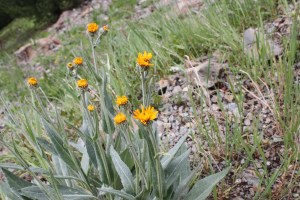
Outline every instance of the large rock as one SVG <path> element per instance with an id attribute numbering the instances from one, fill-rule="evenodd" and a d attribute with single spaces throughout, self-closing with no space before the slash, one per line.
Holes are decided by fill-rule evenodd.
<path id="1" fill-rule="evenodd" d="M 267 48 L 273 56 L 280 56 L 282 53 L 282 48 L 278 39 L 274 38 L 274 39 L 267 35 L 259 31 L 258 29 L 249 28 L 244 31 L 244 53 L 251 57 L 258 58 L 261 48 Z M 269 59 L 271 58 L 267 58 L 265 59 Z"/>
<path id="2" fill-rule="evenodd" d="M 218 81 L 222 71 L 223 71 L 228 67 L 228 63 L 219 63 L 216 57 L 211 58 L 213 59 L 208 59 L 204 61 L 198 61 L 200 62 L 194 61 L 186 60 L 186 63 L 191 63 L 184 66 L 188 67 L 187 72 L 187 74 L 190 80 L 194 86 L 198 86 L 204 88 L 210 88 L 214 86 Z"/>
<path id="3" fill-rule="evenodd" d="M 56 37 L 52 37 L 50 36 L 46 38 L 42 38 L 30 43 L 28 43 L 18 49 L 14 54 L 15 54 L 17 58 L 17 62 L 20 64 L 29 63 L 38 55 L 48 55 L 56 51 L 60 46 L 60 42 Z"/>

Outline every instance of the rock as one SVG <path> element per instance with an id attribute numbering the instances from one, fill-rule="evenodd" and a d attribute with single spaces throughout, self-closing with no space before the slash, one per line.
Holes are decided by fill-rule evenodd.
<path id="1" fill-rule="evenodd" d="M 217 103 L 218 102 L 218 98 L 215 94 L 211 99 L 212 104 L 213 103 Z"/>
<path id="2" fill-rule="evenodd" d="M 172 92 L 174 94 L 176 94 L 182 91 L 182 88 L 179 86 L 175 86 Z"/>
<path id="3" fill-rule="evenodd" d="M 249 28 L 245 30 L 244 33 L 244 46 L 252 45 L 252 44 L 256 42 L 256 30 L 252 28 Z"/>
<path id="4" fill-rule="evenodd" d="M 167 90 L 167 88 L 169 85 L 169 80 L 165 79 L 163 79 L 161 80 L 156 83 L 156 90 L 159 95 L 165 94 Z"/>
<path id="5" fill-rule="evenodd" d="M 233 101 L 234 97 L 232 94 L 225 94 L 224 99 L 229 103 L 231 103 Z"/>
<path id="6" fill-rule="evenodd" d="M 179 15 L 187 15 L 190 11 L 192 9 L 196 11 L 199 11 L 201 7 L 204 3 L 204 1 L 202 0 L 175 0 L 177 1 L 169 0 L 161 0 L 160 2 L 160 6 L 172 5 L 173 7 L 174 12 Z"/>
<path id="7" fill-rule="evenodd" d="M 213 111 L 217 111 L 221 109 L 220 108 L 217 104 L 213 104 L 212 103 L 211 108 Z"/>
<path id="8" fill-rule="evenodd" d="M 37 54 L 33 49 L 33 44 L 29 43 L 25 45 L 24 45 L 21 47 L 16 51 L 13 53 L 16 55 L 17 59 L 18 62 L 21 63 L 27 63 L 31 61 L 34 56 L 35 58 Z"/>
<path id="9" fill-rule="evenodd" d="M 157 125 L 157 131 L 160 137 L 161 137 L 164 132 L 165 128 L 164 123 L 163 121 L 158 120 L 156 121 Z"/>
<path id="10" fill-rule="evenodd" d="M 230 103 L 226 105 L 225 104 L 225 109 L 226 109 L 234 113 L 234 112 L 238 111 L 238 107 L 236 103 Z"/>
<path id="11" fill-rule="evenodd" d="M 238 196 L 239 197 L 234 197 L 233 200 L 244 200 L 242 197 Z"/>
<path id="12" fill-rule="evenodd" d="M 188 87 L 185 87 L 181 90 L 184 92 L 188 92 Z"/>
<path id="13" fill-rule="evenodd" d="M 259 48 L 264 47 L 269 48 L 273 56 L 278 56 L 282 54 L 282 48 L 280 44 L 280 41 L 269 37 L 269 36 L 263 33 L 258 31 L 257 29 L 249 28 L 248 29 L 244 31 L 244 53 L 254 57 L 254 58 L 258 58 L 260 50 L 261 49 L 257 49 L 257 44 L 256 40 L 258 39 L 260 44 Z M 269 59 L 271 58 L 267 58 L 265 59 Z"/>
<path id="14" fill-rule="evenodd" d="M 187 113 L 179 113 L 180 116 L 185 117 L 189 116 L 189 114 Z"/>
<path id="15" fill-rule="evenodd" d="M 169 122 L 173 122 L 174 120 L 174 116 L 172 114 L 169 118 Z"/>
<path id="16" fill-rule="evenodd" d="M 259 184 L 259 179 L 255 173 L 254 171 L 246 170 L 242 172 L 242 177 L 246 179 L 248 184 L 257 185 Z"/>
<path id="17" fill-rule="evenodd" d="M 249 119 L 245 119 L 244 124 L 246 126 L 250 126 L 251 122 Z"/>
<path id="18" fill-rule="evenodd" d="M 267 124 L 271 123 L 271 120 L 268 116 L 265 121 L 266 125 Z"/>
<path id="19" fill-rule="evenodd" d="M 209 61 L 207 60 L 206 62 L 200 63 L 194 67 L 187 69 L 187 74 L 189 79 L 192 83 L 195 86 L 207 88 L 209 88 L 213 87 L 218 80 L 221 70 L 226 68 L 229 66 L 226 64 L 218 63 L 213 60 Z"/>
<path id="20" fill-rule="evenodd" d="M 30 43 L 26 44 L 18 49 L 14 54 L 16 55 L 18 63 L 30 63 L 36 56 L 41 54 L 46 55 L 48 55 L 52 53 L 58 49 L 61 45 L 60 46 L 60 41 L 55 37 L 50 36 L 46 38 L 42 38 Z"/>
<path id="21" fill-rule="evenodd" d="M 293 196 L 294 198 L 298 198 L 300 195 L 300 194 L 296 193 L 294 193 Z"/>

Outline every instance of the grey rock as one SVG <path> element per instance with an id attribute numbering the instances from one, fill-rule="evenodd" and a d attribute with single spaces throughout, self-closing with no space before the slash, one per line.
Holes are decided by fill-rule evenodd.
<path id="1" fill-rule="evenodd" d="M 173 90 L 173 94 L 176 94 L 182 91 L 182 88 L 179 86 L 175 86 Z"/>
<path id="2" fill-rule="evenodd" d="M 249 28 L 245 30 L 244 33 L 244 44 L 245 46 L 253 44 L 256 40 L 256 30 L 252 28 Z"/>

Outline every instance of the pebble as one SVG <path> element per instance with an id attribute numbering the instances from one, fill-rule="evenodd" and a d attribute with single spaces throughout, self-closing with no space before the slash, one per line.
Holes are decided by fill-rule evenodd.
<path id="1" fill-rule="evenodd" d="M 251 122 L 249 119 L 245 119 L 244 123 L 246 126 L 250 126 Z"/>
<path id="2" fill-rule="evenodd" d="M 217 104 L 212 104 L 211 108 L 213 111 L 217 111 L 221 109 L 220 108 Z"/>
<path id="3" fill-rule="evenodd" d="M 265 123 L 267 124 L 271 123 L 271 119 L 270 118 L 266 118 Z"/>
<path id="4" fill-rule="evenodd" d="M 179 86 L 175 86 L 172 92 L 174 94 L 176 94 L 182 91 L 182 88 Z"/>
<path id="5" fill-rule="evenodd" d="M 231 103 L 233 101 L 234 97 L 232 94 L 225 94 L 224 98 L 228 101 L 227 102 Z"/>
<path id="6" fill-rule="evenodd" d="M 178 112 L 181 113 L 183 112 L 183 108 L 185 107 L 181 106 L 178 108 Z"/>
<path id="7" fill-rule="evenodd" d="M 188 87 L 185 87 L 181 90 L 184 92 L 188 92 Z"/>
<path id="8" fill-rule="evenodd" d="M 218 98 L 215 94 L 211 99 L 212 104 L 213 103 L 217 103 L 218 99 Z"/>
<path id="9" fill-rule="evenodd" d="M 239 184 L 243 181 L 242 180 L 238 178 L 239 179 L 236 179 L 235 183 L 238 184 Z"/>
<path id="10" fill-rule="evenodd" d="M 296 198 L 300 196 L 300 194 L 294 193 L 293 196 L 294 197 Z"/>

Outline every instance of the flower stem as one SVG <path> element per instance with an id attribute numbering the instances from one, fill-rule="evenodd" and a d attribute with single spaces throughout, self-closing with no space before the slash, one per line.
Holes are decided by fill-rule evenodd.
<path id="1" fill-rule="evenodd" d="M 149 187 L 148 184 L 146 176 L 146 173 L 142 165 L 134 148 L 132 142 L 127 134 L 127 132 L 128 130 L 124 131 L 122 131 L 124 137 L 129 147 L 131 153 L 134 158 L 136 164 L 141 172 L 142 176 L 144 180 L 146 189 L 148 190 Z"/>
<path id="2" fill-rule="evenodd" d="M 146 81 L 145 73 L 142 69 L 141 72 L 141 76 L 142 88 L 142 92 L 143 104 L 146 108 L 147 105 L 146 104 L 146 86 L 145 79 Z"/>
<path id="3" fill-rule="evenodd" d="M 96 61 L 95 50 L 95 46 L 93 42 L 93 38 L 92 36 L 90 40 L 92 51 L 93 63 L 95 72 L 96 72 L 97 75 L 98 73 L 97 65 Z"/>

